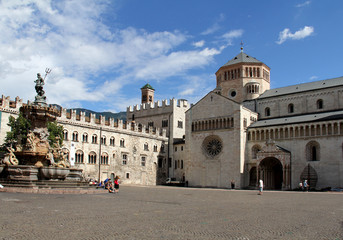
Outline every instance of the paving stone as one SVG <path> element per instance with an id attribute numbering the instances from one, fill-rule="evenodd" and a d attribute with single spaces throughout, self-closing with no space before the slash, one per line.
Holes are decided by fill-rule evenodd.
<path id="1" fill-rule="evenodd" d="M 121 185 L 119 194 L 111 194 L 101 190 L 96 194 L 71 194 L 64 192 L 50 192 L 49 194 L 0 192 L 0 239 L 118 239 L 235 239 L 239 240 L 268 239 L 343 239 L 343 193 L 284 192 L 266 191 L 261 197 L 254 191 L 182 188 L 174 187 L 145 187 Z"/>

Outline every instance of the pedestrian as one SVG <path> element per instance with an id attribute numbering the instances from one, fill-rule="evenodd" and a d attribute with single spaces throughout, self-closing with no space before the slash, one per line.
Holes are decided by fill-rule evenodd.
<path id="1" fill-rule="evenodd" d="M 307 180 L 304 180 L 304 184 L 303 185 L 304 191 L 308 192 L 309 186 Z"/>
<path id="2" fill-rule="evenodd" d="M 259 181 L 259 193 L 257 194 L 262 195 L 263 189 L 263 181 L 261 178 Z"/>
<path id="3" fill-rule="evenodd" d="M 235 180 L 232 179 L 231 182 L 231 189 L 235 189 Z"/>
<path id="4" fill-rule="evenodd" d="M 115 180 L 114 181 L 114 185 L 115 193 L 119 193 L 119 178 L 120 180 L 119 176 L 116 176 Z"/>
<path id="5" fill-rule="evenodd" d="M 299 189 L 302 191 L 304 191 L 303 184 L 301 181 L 299 184 Z"/>
<path id="6" fill-rule="evenodd" d="M 113 187 L 113 185 L 111 181 L 108 181 L 107 184 L 107 188 L 109 193 L 115 193 L 115 191 Z"/>

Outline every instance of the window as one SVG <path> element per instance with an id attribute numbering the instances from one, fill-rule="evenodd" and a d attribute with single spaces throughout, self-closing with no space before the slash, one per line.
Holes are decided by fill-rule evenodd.
<path id="1" fill-rule="evenodd" d="M 156 143 L 153 148 L 153 151 L 156 152 L 157 152 L 158 147 L 157 147 Z"/>
<path id="2" fill-rule="evenodd" d="M 115 146 L 115 139 L 116 138 L 112 137 L 110 139 L 110 146 Z"/>
<path id="3" fill-rule="evenodd" d="M 144 146 L 144 151 L 149 151 L 149 148 L 148 143 L 145 143 Z"/>
<path id="4" fill-rule="evenodd" d="M 68 139 L 68 131 L 65 129 L 63 132 L 63 140 L 67 141 Z"/>
<path id="5" fill-rule="evenodd" d="M 125 147 L 125 141 L 126 140 L 122 139 L 120 141 L 120 147 Z"/>
<path id="6" fill-rule="evenodd" d="M 146 158 L 147 157 L 143 156 L 141 158 L 141 166 L 145 167 L 146 163 Z"/>
<path id="7" fill-rule="evenodd" d="M 103 136 L 101 138 L 101 143 L 102 145 L 106 145 L 106 138 L 107 137 Z"/>
<path id="8" fill-rule="evenodd" d="M 149 102 L 152 102 L 152 96 L 149 96 Z"/>
<path id="9" fill-rule="evenodd" d="M 175 152 L 177 152 L 177 147 L 175 147 Z"/>
<path id="10" fill-rule="evenodd" d="M 108 161 L 109 158 L 107 153 L 103 153 L 101 157 L 100 164 L 104 165 L 108 165 L 109 163 L 109 159 Z"/>
<path id="11" fill-rule="evenodd" d="M 94 152 L 90 152 L 88 156 L 88 163 L 91 164 L 96 164 L 96 153 Z"/>
<path id="12" fill-rule="evenodd" d="M 293 113 L 294 111 L 294 105 L 293 104 L 289 104 L 288 107 L 288 113 Z"/>
<path id="13" fill-rule="evenodd" d="M 127 154 L 123 154 L 122 157 L 122 161 L 123 165 L 127 165 Z"/>
<path id="14" fill-rule="evenodd" d="M 158 158 L 158 167 L 161 168 L 163 167 L 163 158 Z"/>
<path id="15" fill-rule="evenodd" d="M 314 141 L 310 141 L 306 146 L 306 155 L 307 161 L 319 161 L 320 159 L 320 146 L 318 142 Z"/>
<path id="16" fill-rule="evenodd" d="M 162 128 L 167 127 L 168 127 L 168 120 L 162 120 Z"/>
<path id="17" fill-rule="evenodd" d="M 323 100 L 321 99 L 320 98 L 317 102 L 317 109 L 323 109 Z"/>
<path id="18" fill-rule="evenodd" d="M 181 162 L 181 169 L 183 169 L 184 163 L 182 159 Z"/>
<path id="19" fill-rule="evenodd" d="M 161 152 L 164 153 L 165 151 L 165 147 L 163 143 L 161 146 Z"/>
<path id="20" fill-rule="evenodd" d="M 183 128 L 183 122 L 182 121 L 178 121 L 178 128 Z"/>
<path id="21" fill-rule="evenodd" d="M 177 161 L 175 159 L 174 166 L 176 170 L 177 168 Z"/>
<path id="22" fill-rule="evenodd" d="M 252 148 L 252 159 L 256 159 L 257 158 L 257 154 L 261 149 L 262 148 L 258 145 L 254 145 Z"/>
<path id="23" fill-rule="evenodd" d="M 78 132 L 73 132 L 72 137 L 72 141 L 77 142 L 78 140 Z"/>
<path id="24" fill-rule="evenodd" d="M 84 133 L 82 137 L 82 141 L 84 142 L 88 142 L 88 134 L 86 133 Z"/>
<path id="25" fill-rule="evenodd" d="M 243 127 L 246 128 L 247 128 L 247 118 L 244 118 L 243 123 Z"/>
<path id="26" fill-rule="evenodd" d="M 130 173 L 126 173 L 126 178 L 129 179 L 130 177 Z"/>
<path id="27" fill-rule="evenodd" d="M 183 151 L 183 146 L 181 146 L 181 151 Z"/>
<path id="28" fill-rule="evenodd" d="M 81 150 L 77 150 L 75 154 L 75 163 L 83 163 L 84 161 L 84 156 L 82 151 Z"/>
<path id="29" fill-rule="evenodd" d="M 147 97 L 148 96 L 144 95 L 142 97 L 142 102 L 146 102 L 147 101 Z"/>
<path id="30" fill-rule="evenodd" d="M 268 107 L 266 108 L 265 109 L 265 116 L 270 116 L 270 108 Z"/>
<path id="31" fill-rule="evenodd" d="M 148 127 L 153 127 L 154 126 L 154 122 L 148 122 Z"/>
<path id="32" fill-rule="evenodd" d="M 97 135 L 93 135 L 92 138 L 92 143 L 95 144 L 97 143 Z"/>

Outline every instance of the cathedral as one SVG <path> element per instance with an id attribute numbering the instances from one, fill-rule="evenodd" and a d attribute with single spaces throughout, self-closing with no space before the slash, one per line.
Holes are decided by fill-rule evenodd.
<path id="1" fill-rule="evenodd" d="M 216 73 L 216 87 L 196 103 L 190 104 L 185 99 L 154 101 L 154 89 L 149 83 L 141 88 L 141 103 L 135 106 L 128 106 L 126 113 L 126 122 L 109 119 L 62 109 L 58 122 L 65 128 L 64 149 L 69 155 L 69 160 L 75 167 L 83 169 L 86 177 L 103 180 L 113 173 L 120 176 L 123 184 L 157 185 L 165 183 L 166 177 L 186 182 L 188 186 L 197 187 L 229 188 L 231 182 L 235 182 L 236 188 L 247 189 L 255 189 L 260 178 L 264 181 L 266 189 L 285 190 L 297 189 L 300 181 L 307 180 L 311 188 L 316 189 L 343 187 L 343 77 L 312 82 L 273 89 L 270 89 L 270 69 L 266 64 L 247 54 L 241 49 L 240 53 L 218 69 Z M 18 115 L 19 109 L 24 103 L 17 97 L 14 102 L 4 95 L 0 101 L 0 143 L 2 143 L 8 128 L 7 124 L 9 115 Z"/>

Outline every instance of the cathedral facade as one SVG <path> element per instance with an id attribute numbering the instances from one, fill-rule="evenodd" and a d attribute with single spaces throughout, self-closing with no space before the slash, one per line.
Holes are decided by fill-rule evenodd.
<path id="1" fill-rule="evenodd" d="M 288 190 L 297 188 L 300 181 L 308 180 L 310 187 L 315 189 L 343 187 L 343 77 L 301 84 L 274 89 L 270 89 L 270 69 L 266 64 L 247 54 L 241 49 L 240 53 L 221 67 L 216 73 L 216 87 L 196 103 L 191 105 L 185 99 L 154 101 L 154 88 L 148 84 L 142 87 L 142 101 L 140 105 L 127 107 L 126 122 L 109 119 L 62 109 L 58 122 L 64 126 L 64 150 L 69 153 L 69 159 L 75 167 L 83 169 L 86 177 L 104 180 L 112 173 L 121 176 L 123 184 L 157 185 L 163 184 L 168 177 L 187 182 L 188 186 L 228 188 L 233 180 L 237 188 L 256 188 L 259 178 L 264 181 L 266 189 Z M 7 97 L 2 97 L 0 104 L 0 144 L 9 130 L 7 124 L 9 115 L 18 115 L 22 102 L 18 97 L 13 102 Z"/>

